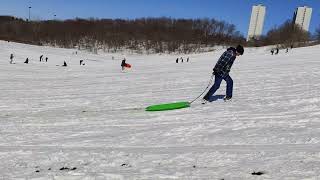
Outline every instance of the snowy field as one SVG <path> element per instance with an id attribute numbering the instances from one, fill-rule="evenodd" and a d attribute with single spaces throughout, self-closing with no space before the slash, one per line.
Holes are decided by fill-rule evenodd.
<path id="1" fill-rule="evenodd" d="M 293 49 L 286 54 L 283 50 L 276 56 L 271 56 L 267 48 L 245 49 L 245 54 L 237 59 L 231 72 L 234 82 L 234 101 L 225 103 L 219 95 L 218 100 L 206 105 L 201 105 L 199 101 L 194 102 L 190 108 L 161 112 L 146 112 L 143 108 L 153 104 L 192 100 L 202 93 L 209 81 L 213 66 L 223 51 L 190 55 L 190 62 L 176 64 L 174 60 L 182 55 L 138 55 L 104 54 L 95 55 L 83 52 L 73 53 L 77 50 L 42 47 L 0 41 L 0 179 L 8 180 L 15 179 L 59 180 L 64 179 L 78 180 L 131 179 L 204 179 L 216 180 L 263 179 L 305 179 L 316 180 L 320 178 L 320 46 Z M 121 73 L 120 64 L 124 55 L 133 68 Z M 49 58 L 48 63 L 38 61 L 41 54 Z M 225 95 L 225 82 L 216 94 Z M 9 57 L 13 52 L 15 64 L 9 64 Z M 79 59 L 85 59 L 86 66 L 79 66 Z M 30 60 L 29 64 L 22 63 L 28 56 Z M 68 67 L 61 67 L 64 60 L 68 63 Z"/>

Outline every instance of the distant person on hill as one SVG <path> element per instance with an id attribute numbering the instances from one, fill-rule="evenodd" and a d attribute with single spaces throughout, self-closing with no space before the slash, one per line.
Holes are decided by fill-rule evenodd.
<path id="1" fill-rule="evenodd" d="M 80 60 L 80 65 L 84 65 L 83 66 L 85 65 L 84 60 Z"/>
<path id="2" fill-rule="evenodd" d="M 286 48 L 286 53 L 288 53 L 288 48 Z"/>
<path id="3" fill-rule="evenodd" d="M 271 55 L 275 54 L 274 53 L 274 49 L 271 49 Z"/>
<path id="4" fill-rule="evenodd" d="M 183 63 L 183 58 L 182 57 L 180 58 L 182 63 Z"/>
<path id="5" fill-rule="evenodd" d="M 123 71 L 125 68 L 126 63 L 126 59 L 124 58 L 121 63 L 121 67 Z"/>
<path id="6" fill-rule="evenodd" d="M 176 63 L 178 63 L 179 59 L 178 57 L 176 60 Z"/>
<path id="7" fill-rule="evenodd" d="M 28 58 L 27 58 L 24 63 L 27 64 L 28 64 L 29 60 Z"/>
<path id="8" fill-rule="evenodd" d="M 229 73 L 234 62 L 237 56 L 242 55 L 243 55 L 244 51 L 244 48 L 240 45 L 239 44 L 236 48 L 232 47 L 228 48 L 221 56 L 213 69 L 213 74 L 215 77 L 214 85 L 211 87 L 207 94 L 203 97 L 203 101 L 202 104 L 212 101 L 212 97 L 213 95 L 220 87 L 222 80 L 226 81 L 227 85 L 226 90 L 226 95 L 224 98 L 225 102 L 231 100 L 233 91 L 233 81 L 229 74 Z"/>
<path id="9" fill-rule="evenodd" d="M 14 56 L 13 54 L 10 54 L 10 64 L 13 64 L 13 60 Z"/>
<path id="10" fill-rule="evenodd" d="M 189 62 L 189 56 L 187 59 L 187 62 Z"/>
<path id="11" fill-rule="evenodd" d="M 66 67 L 67 65 L 67 64 L 64 60 L 64 64 L 62 66 Z"/>
<path id="12" fill-rule="evenodd" d="M 48 61 L 48 57 L 46 57 L 45 59 L 46 63 Z"/>
<path id="13" fill-rule="evenodd" d="M 40 57 L 40 61 L 41 63 L 43 59 L 43 55 L 41 55 Z"/>
<path id="14" fill-rule="evenodd" d="M 131 68 L 131 65 L 127 63 L 126 64 L 126 59 L 124 58 L 121 63 L 122 70 L 125 70 L 125 68 Z"/>
<path id="15" fill-rule="evenodd" d="M 275 54 L 277 55 L 279 52 L 279 48 L 277 46 Z"/>

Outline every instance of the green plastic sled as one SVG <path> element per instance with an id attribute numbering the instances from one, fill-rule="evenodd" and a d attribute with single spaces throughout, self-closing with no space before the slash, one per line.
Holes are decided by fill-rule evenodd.
<path id="1" fill-rule="evenodd" d="M 190 107 L 190 103 L 188 102 L 177 102 L 173 103 L 161 104 L 149 106 L 146 109 L 146 111 L 162 111 L 178 109 Z"/>

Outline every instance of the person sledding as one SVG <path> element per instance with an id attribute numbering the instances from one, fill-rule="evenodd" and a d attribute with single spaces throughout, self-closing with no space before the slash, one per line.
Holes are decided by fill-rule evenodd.
<path id="1" fill-rule="evenodd" d="M 244 48 L 240 45 L 239 44 L 236 48 L 232 47 L 228 48 L 221 56 L 213 69 L 213 74 L 215 77 L 214 85 L 211 87 L 207 94 L 203 97 L 203 101 L 202 104 L 204 104 L 208 102 L 208 101 L 211 102 L 214 94 L 219 88 L 222 81 L 222 80 L 226 81 L 226 96 L 224 97 L 224 101 L 226 101 L 231 100 L 233 91 L 233 81 L 229 74 L 230 71 L 236 57 L 240 55 L 243 55 L 244 51 Z"/>
<path id="2" fill-rule="evenodd" d="M 124 58 L 121 63 L 121 66 L 122 70 L 125 70 L 125 68 L 131 68 L 131 65 L 127 63 L 126 64 L 126 59 Z"/>

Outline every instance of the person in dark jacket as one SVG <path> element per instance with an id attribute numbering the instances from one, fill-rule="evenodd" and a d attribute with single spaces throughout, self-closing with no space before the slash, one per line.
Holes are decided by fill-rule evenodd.
<path id="1" fill-rule="evenodd" d="M 13 54 L 10 54 L 10 64 L 13 64 L 13 60 L 14 56 Z"/>
<path id="2" fill-rule="evenodd" d="M 203 104 L 204 104 L 209 101 L 210 102 L 214 93 L 220 88 L 220 85 L 223 79 L 227 84 L 226 91 L 226 95 L 224 98 L 225 101 L 231 100 L 233 91 L 233 81 L 229 74 L 229 73 L 234 62 L 237 56 L 242 55 L 243 55 L 244 51 L 244 48 L 240 45 L 239 44 L 236 48 L 232 47 L 228 48 L 221 56 L 213 69 L 213 75 L 215 76 L 215 80 L 214 84 L 203 98 Z"/>
<path id="3" fill-rule="evenodd" d="M 43 59 L 43 55 L 41 55 L 39 59 L 40 59 L 40 61 L 41 63 Z"/>
<path id="4" fill-rule="evenodd" d="M 124 58 L 121 63 L 121 67 L 123 71 L 124 70 L 126 65 L 126 59 Z"/>
<path id="5" fill-rule="evenodd" d="M 179 60 L 179 59 L 177 57 L 176 62 L 177 64 Z"/>

